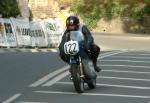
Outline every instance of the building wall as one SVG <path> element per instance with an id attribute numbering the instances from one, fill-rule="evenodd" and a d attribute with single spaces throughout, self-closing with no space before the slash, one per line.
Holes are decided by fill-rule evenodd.
<path id="1" fill-rule="evenodd" d="M 36 20 L 37 19 L 43 19 L 53 17 L 58 17 L 60 13 L 61 12 L 63 11 L 63 10 L 61 11 L 60 8 L 60 7 L 65 6 L 68 4 L 69 5 L 70 5 L 70 1 L 73 1 L 71 0 L 17 0 L 18 4 L 19 7 L 21 12 L 21 16 L 24 18 L 28 18 L 30 14 L 29 13 L 29 9 L 30 9 L 34 19 Z M 68 10 L 64 10 L 66 12 Z"/>
<path id="2" fill-rule="evenodd" d="M 34 18 L 37 19 L 41 19 L 51 17 L 56 17 L 57 15 L 57 13 L 59 10 L 57 2 L 54 0 L 29 0 L 29 7 L 31 10 Z"/>
<path id="3" fill-rule="evenodd" d="M 29 13 L 28 0 L 16 0 L 20 9 L 22 18 L 29 18 Z"/>

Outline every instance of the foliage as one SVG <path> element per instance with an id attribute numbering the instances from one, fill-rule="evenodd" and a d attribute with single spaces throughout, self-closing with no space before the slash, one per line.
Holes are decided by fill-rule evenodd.
<path id="1" fill-rule="evenodd" d="M 150 4 L 148 5 L 146 5 L 143 10 L 145 14 L 150 15 Z"/>
<path id="2" fill-rule="evenodd" d="M 83 19 L 85 23 L 89 28 L 97 26 L 96 25 L 96 24 L 101 17 L 101 15 L 103 11 L 100 10 L 102 9 L 99 9 L 101 5 L 100 4 L 99 0 L 95 0 L 95 2 L 92 1 L 94 0 L 87 0 L 89 1 L 85 0 L 79 0 L 79 2 L 74 1 L 76 2 L 72 3 L 76 5 L 72 5 L 72 10 L 77 14 Z"/>
<path id="3" fill-rule="evenodd" d="M 133 18 L 137 20 L 142 20 L 144 15 L 150 15 L 150 0 L 77 0 L 79 1 L 74 0 L 73 5 L 71 7 L 72 10 L 83 19 L 86 25 L 91 29 L 95 27 L 96 27 L 98 21 L 102 18 L 107 18 L 107 20 L 111 20 L 113 16 L 125 16 Z"/>
<path id="4" fill-rule="evenodd" d="M 59 6 L 62 7 L 60 6 L 65 7 L 71 6 L 70 5 L 72 1 L 73 0 L 58 0 Z"/>
<path id="5" fill-rule="evenodd" d="M 102 8 L 106 10 L 105 15 L 105 17 L 109 18 L 107 19 L 112 19 L 112 17 L 116 15 L 120 15 L 122 11 L 120 10 L 122 10 L 120 5 L 118 3 L 112 2 L 111 3 L 107 3 L 104 7 L 105 8 Z"/>
<path id="6" fill-rule="evenodd" d="M 31 9 L 29 9 L 29 15 L 30 13 L 29 17 L 29 21 L 32 21 L 33 19 L 33 15 Z"/>
<path id="7" fill-rule="evenodd" d="M 135 7 L 131 9 L 131 17 L 135 19 L 140 20 L 142 19 L 142 8 L 138 7 Z"/>
<path id="8" fill-rule="evenodd" d="M 5 18 L 12 17 L 17 17 L 20 13 L 16 0 L 1 0 L 0 7 L 0 14 L 3 15 L 1 16 Z"/>

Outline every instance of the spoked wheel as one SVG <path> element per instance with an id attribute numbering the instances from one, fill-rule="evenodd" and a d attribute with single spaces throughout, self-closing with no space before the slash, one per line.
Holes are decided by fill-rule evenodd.
<path id="1" fill-rule="evenodd" d="M 94 79 L 89 79 L 87 82 L 89 88 L 92 89 L 96 88 L 96 78 Z"/>
<path id="2" fill-rule="evenodd" d="M 73 82 L 75 89 L 78 93 L 83 93 L 84 91 L 84 80 L 80 77 L 80 73 L 79 66 L 77 64 L 73 64 L 72 66 L 71 64 L 71 73 Z"/>

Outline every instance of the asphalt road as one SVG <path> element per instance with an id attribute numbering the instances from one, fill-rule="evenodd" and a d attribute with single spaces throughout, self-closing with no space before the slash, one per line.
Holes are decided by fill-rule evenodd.
<path id="1" fill-rule="evenodd" d="M 127 34 L 118 34 L 114 35 L 116 34 L 111 35 L 113 34 L 101 33 L 96 33 L 95 35 L 94 33 L 95 42 L 100 45 L 103 50 L 137 50 L 137 51 L 139 50 L 143 50 L 150 51 L 150 35 L 146 35 L 142 36 L 144 35 Z"/>
<path id="2" fill-rule="evenodd" d="M 100 44 L 103 46 L 103 50 L 98 60 L 98 65 L 102 68 L 102 72 L 98 73 L 97 83 L 97 87 L 91 90 L 86 86 L 85 93 L 81 94 L 76 93 L 73 86 L 71 81 L 69 78 L 68 66 L 63 62 L 61 60 L 58 56 L 58 52 L 14 52 L 0 53 L 0 103 L 64 103 L 68 102 L 77 103 L 121 103 L 150 103 L 150 52 L 148 48 L 136 48 L 137 45 L 126 39 L 127 42 L 131 48 L 126 48 L 127 43 L 120 42 L 118 47 L 115 42 L 119 42 L 113 40 L 120 37 L 113 38 L 104 36 L 100 36 L 96 37 L 96 42 Z M 111 48 L 108 48 L 110 42 L 104 42 L 104 38 L 115 44 L 115 45 L 112 44 Z M 140 38 L 140 46 L 141 44 L 149 41 L 142 40 Z M 103 41 L 101 44 L 99 41 Z M 148 45 L 145 43 L 145 47 Z"/>

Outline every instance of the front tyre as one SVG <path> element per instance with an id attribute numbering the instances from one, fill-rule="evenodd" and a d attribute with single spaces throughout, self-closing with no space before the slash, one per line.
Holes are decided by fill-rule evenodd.
<path id="1" fill-rule="evenodd" d="M 80 76 L 80 69 L 78 65 L 76 64 L 72 64 L 71 67 L 71 73 L 73 82 L 75 89 L 78 93 L 83 93 L 84 91 L 84 81 Z"/>

